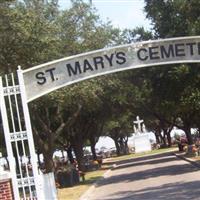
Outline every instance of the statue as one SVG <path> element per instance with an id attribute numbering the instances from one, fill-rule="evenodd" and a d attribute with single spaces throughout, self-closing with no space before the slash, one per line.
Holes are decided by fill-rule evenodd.
<path id="1" fill-rule="evenodd" d="M 146 132 L 146 129 L 144 124 L 144 120 L 140 120 L 139 116 L 137 116 L 136 119 L 136 121 L 133 121 L 134 126 L 133 124 L 134 133 L 136 134 L 140 134 Z"/>

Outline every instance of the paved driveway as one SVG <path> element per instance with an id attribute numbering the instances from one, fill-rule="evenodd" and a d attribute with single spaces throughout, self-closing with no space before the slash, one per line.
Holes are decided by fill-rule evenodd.
<path id="1" fill-rule="evenodd" d="M 106 178 L 100 181 L 95 188 L 86 199 L 91 200 L 190 200 L 200 200 L 200 170 L 196 168 L 190 164 L 186 161 L 179 159 L 175 156 L 170 153 L 165 153 L 165 154 L 149 156 L 146 157 L 133 159 L 126 161 L 121 162 L 117 167 L 108 174 Z"/>

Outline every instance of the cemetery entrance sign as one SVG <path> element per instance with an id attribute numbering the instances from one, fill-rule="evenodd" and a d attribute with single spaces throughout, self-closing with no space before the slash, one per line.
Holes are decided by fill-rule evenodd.
<path id="1" fill-rule="evenodd" d="M 144 67 L 180 63 L 200 63 L 200 36 L 186 37 L 151 41 L 141 42 L 94 51 L 49 62 L 23 71 L 20 67 L 17 72 L 18 80 L 11 74 L 4 77 L 0 77 L 0 107 L 4 132 L 10 170 L 12 177 L 12 184 L 14 199 L 46 199 L 53 200 L 57 199 L 55 184 L 53 173 L 43 175 L 38 169 L 38 165 L 36 156 L 28 107 L 28 102 L 57 89 L 74 83 L 98 76 L 125 70 Z"/>
<path id="2" fill-rule="evenodd" d="M 193 63 L 200 62 L 200 36 L 196 36 L 192 37 L 186 37 L 151 41 L 141 42 L 125 45 L 90 52 L 57 60 L 47 63 L 22 71 L 26 90 L 27 100 L 31 101 L 41 96 L 64 86 L 87 79 L 98 76 L 125 70 L 144 67 L 180 63 Z"/>

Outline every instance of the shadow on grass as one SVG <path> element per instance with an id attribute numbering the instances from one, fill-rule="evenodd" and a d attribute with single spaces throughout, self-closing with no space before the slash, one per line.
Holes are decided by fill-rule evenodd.
<path id="1" fill-rule="evenodd" d="M 123 160 L 106 161 L 105 163 L 102 163 L 106 165 L 111 165 L 115 164 L 119 165 L 121 164 L 128 163 L 130 162 L 131 164 L 134 160 L 134 162 L 145 160 L 144 161 L 148 159 L 153 159 L 160 158 L 160 157 L 172 155 L 172 152 L 159 152 L 161 153 L 157 154 L 156 153 L 151 155 L 145 154 L 138 155 L 138 157 L 134 157 L 135 155 L 134 153 L 132 159 L 131 157 Z M 115 157 L 117 158 L 124 157 L 122 156 L 118 156 L 120 157 Z"/>
<path id="2" fill-rule="evenodd" d="M 131 163 L 131 161 L 127 162 L 124 162 L 120 164 L 115 168 L 111 169 L 114 170 L 130 167 L 138 166 L 149 165 L 153 165 L 161 163 L 169 162 L 177 160 L 177 158 L 173 156 L 169 156 L 167 157 L 158 157 L 155 159 L 153 159 L 149 157 L 139 159 L 138 158 L 136 162 L 136 159 L 133 159 Z"/>
<path id="3" fill-rule="evenodd" d="M 101 178 L 103 177 L 101 176 L 95 176 L 97 177 L 92 177 L 87 180 L 83 181 L 82 181 L 77 185 L 90 185 L 94 183 Z"/>
<path id="4" fill-rule="evenodd" d="M 98 170 L 107 170 L 111 169 L 113 165 L 109 164 L 102 164 L 100 169 Z"/>
<path id="5" fill-rule="evenodd" d="M 59 189 L 62 189 L 60 190 L 68 188 L 73 188 L 74 186 L 85 185 L 91 185 L 97 181 L 97 180 L 101 180 L 99 179 L 103 177 L 101 176 L 98 176 L 94 177 L 88 178 L 88 180 L 82 181 L 82 180 L 78 183 L 71 186 L 59 187 Z"/>

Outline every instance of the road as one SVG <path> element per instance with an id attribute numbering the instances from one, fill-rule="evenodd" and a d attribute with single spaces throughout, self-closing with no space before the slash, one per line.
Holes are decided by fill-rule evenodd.
<path id="1" fill-rule="evenodd" d="M 121 161 L 116 168 L 109 172 L 106 178 L 97 183 L 95 189 L 87 196 L 87 200 L 190 200 L 200 200 L 200 170 L 189 163 L 188 162 L 178 158 L 170 153 L 165 153 L 165 154 L 142 157 L 143 158 L 137 158 L 126 161 Z"/>

